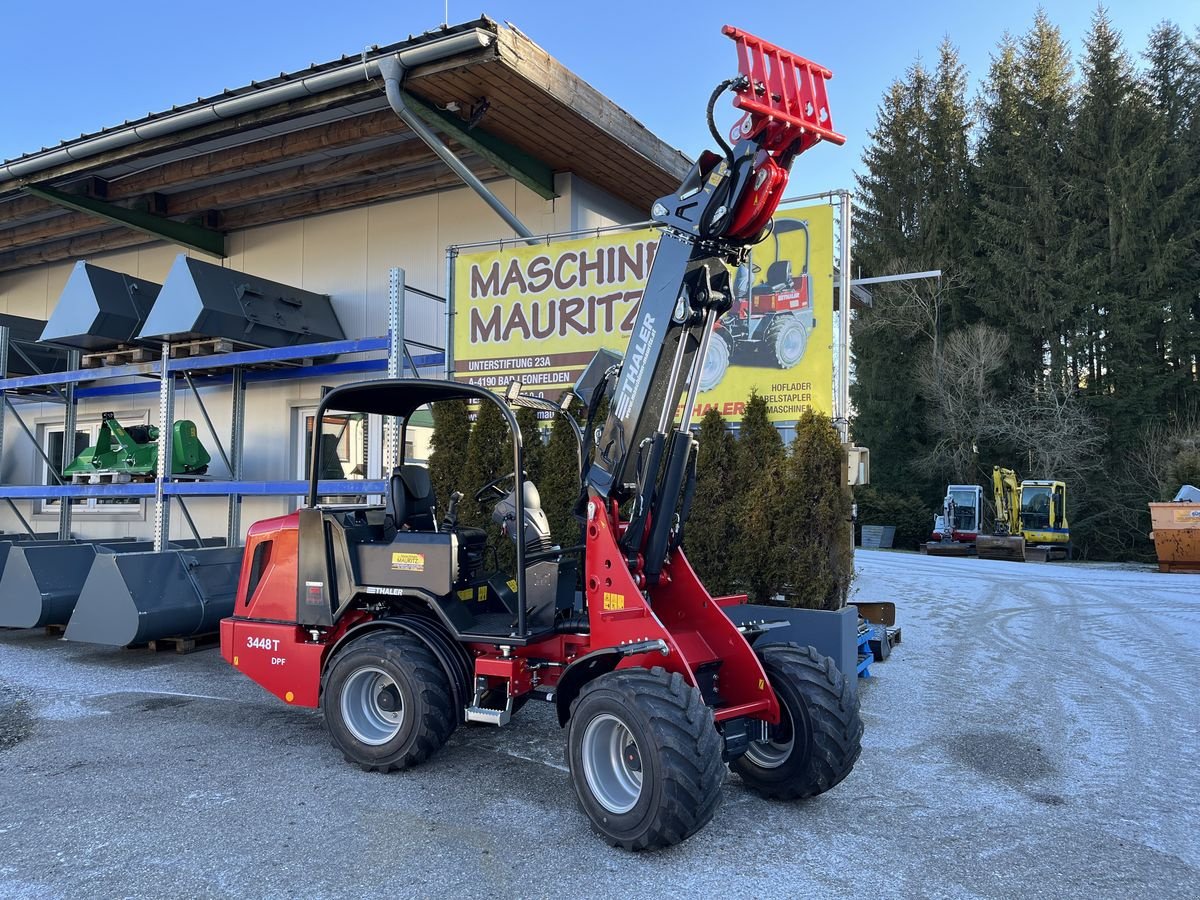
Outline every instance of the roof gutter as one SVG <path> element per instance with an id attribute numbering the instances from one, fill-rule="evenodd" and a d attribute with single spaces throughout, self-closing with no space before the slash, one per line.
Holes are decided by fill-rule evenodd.
<path id="1" fill-rule="evenodd" d="M 342 66 L 328 71 L 265 88 L 225 100 L 214 101 L 199 107 L 165 115 L 7 163 L 0 164 L 0 184 L 109 151 L 235 117 L 283 103 L 315 95 L 380 75 L 380 60 L 394 60 L 407 69 L 490 46 L 495 36 L 483 29 L 477 28 L 431 40 L 406 49 Z"/>

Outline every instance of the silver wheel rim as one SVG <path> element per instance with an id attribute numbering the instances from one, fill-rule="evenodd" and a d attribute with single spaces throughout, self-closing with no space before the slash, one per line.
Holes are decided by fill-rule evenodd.
<path id="1" fill-rule="evenodd" d="M 779 333 L 776 343 L 776 354 L 781 367 L 786 368 L 796 364 L 803 357 L 806 347 L 806 334 L 804 328 L 796 322 L 783 327 Z"/>
<path id="2" fill-rule="evenodd" d="M 382 669 L 375 667 L 363 667 L 352 673 L 346 681 L 341 693 L 340 708 L 343 722 L 354 737 L 363 743 L 374 746 L 385 744 L 396 736 L 402 727 L 405 713 L 401 692 L 394 679 Z"/>
<path id="3" fill-rule="evenodd" d="M 603 713 L 593 718 L 586 726 L 582 741 L 582 761 L 585 780 L 592 795 L 602 807 L 614 814 L 628 813 L 635 806 L 641 794 L 643 780 L 641 751 L 631 733 L 621 720 L 611 714 Z"/>
<path id="4" fill-rule="evenodd" d="M 780 740 L 770 737 L 764 741 L 752 741 L 744 755 L 749 761 L 760 768 L 773 769 L 782 765 L 790 758 L 794 745 L 795 734 L 790 715 L 782 703 L 780 709 L 781 719 L 778 726 L 771 726 L 772 731 L 778 730 L 787 735 L 787 740 Z"/>
<path id="5" fill-rule="evenodd" d="M 715 334 L 710 340 L 710 344 L 701 371 L 699 389 L 702 392 L 710 390 L 720 383 L 728 366 L 729 358 L 729 346 L 725 339 Z"/>

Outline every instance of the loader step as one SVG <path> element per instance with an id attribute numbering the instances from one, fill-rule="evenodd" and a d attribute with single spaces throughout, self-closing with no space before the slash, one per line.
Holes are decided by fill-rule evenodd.
<path id="1" fill-rule="evenodd" d="M 471 706 L 466 708 L 465 715 L 466 721 L 501 726 L 507 724 L 511 719 L 511 713 L 506 710 L 486 708 L 486 707 Z"/>

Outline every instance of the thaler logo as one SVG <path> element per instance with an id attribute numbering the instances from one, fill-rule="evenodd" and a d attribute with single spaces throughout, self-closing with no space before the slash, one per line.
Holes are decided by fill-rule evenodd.
<path id="1" fill-rule="evenodd" d="M 634 397 L 639 387 L 655 336 L 655 317 L 648 314 L 639 325 L 636 342 L 619 379 L 620 391 L 616 405 L 616 416 L 623 420 L 631 409 Z"/>

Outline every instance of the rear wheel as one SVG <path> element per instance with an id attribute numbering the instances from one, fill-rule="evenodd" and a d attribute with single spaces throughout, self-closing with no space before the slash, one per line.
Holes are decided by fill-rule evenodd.
<path id="1" fill-rule="evenodd" d="M 449 680 L 434 654 L 418 639 L 405 633 L 375 633 L 355 640 L 339 652 L 328 669 L 321 700 L 322 713 L 333 741 L 348 761 L 360 765 L 363 769 L 385 772 L 421 763 L 444 744 L 457 723 Z"/>
<path id="2" fill-rule="evenodd" d="M 798 363 L 803 357 L 807 348 L 808 333 L 803 324 L 791 314 L 777 316 L 770 324 L 765 335 L 767 345 L 772 353 L 779 367 L 785 369 L 790 368 Z"/>
<path id="3" fill-rule="evenodd" d="M 568 763 L 578 800 L 594 829 L 612 845 L 635 850 L 659 848 L 679 843 L 704 826 L 716 810 L 724 777 L 720 740 L 711 713 L 698 691 L 680 676 L 657 668 L 623 670 L 602 675 L 585 686 L 572 706 L 567 738 Z"/>
<path id="4" fill-rule="evenodd" d="M 787 800 L 813 797 L 834 787 L 848 775 L 860 755 L 863 729 L 858 700 L 849 682 L 832 661 L 811 647 L 802 648 L 794 644 L 773 644 L 762 648 L 758 654 L 781 706 L 781 719 L 777 725 L 770 726 L 766 740 L 752 742 L 745 754 L 730 765 L 750 788 L 764 797 Z"/>

